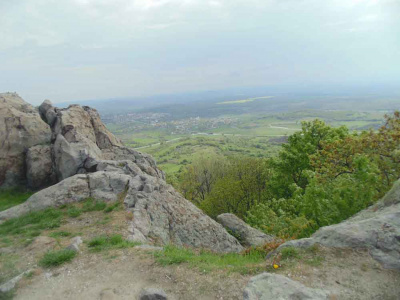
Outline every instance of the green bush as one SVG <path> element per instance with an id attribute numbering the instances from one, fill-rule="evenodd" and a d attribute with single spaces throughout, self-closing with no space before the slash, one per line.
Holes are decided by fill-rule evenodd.
<path id="1" fill-rule="evenodd" d="M 75 257 L 77 253 L 75 251 L 67 249 L 56 251 L 51 251 L 47 252 L 44 256 L 39 262 L 40 265 L 44 267 L 58 266 L 66 262 L 70 261 Z"/>

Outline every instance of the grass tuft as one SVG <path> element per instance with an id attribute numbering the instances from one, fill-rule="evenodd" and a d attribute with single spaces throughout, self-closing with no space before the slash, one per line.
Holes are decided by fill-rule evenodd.
<path id="1" fill-rule="evenodd" d="M 107 236 L 100 236 L 96 237 L 89 241 L 88 246 L 92 251 L 97 252 L 105 250 L 114 249 L 118 249 L 132 247 L 139 245 L 141 244 L 139 243 L 126 240 L 120 235 L 116 234 L 109 237 Z"/>
<path id="2" fill-rule="evenodd" d="M 90 198 L 84 202 L 82 209 L 83 212 L 100 211 L 104 210 L 106 208 L 107 204 L 103 201 L 97 200 Z"/>
<path id="3" fill-rule="evenodd" d="M 2 224 L 0 224 L 0 236 L 13 235 L 18 235 L 21 237 L 34 237 L 40 235 L 41 230 L 57 228 L 61 225 L 62 212 L 53 208 L 49 208 L 41 211 L 33 212 L 29 213 L 17 218 L 10 219 L 6 221 Z"/>
<path id="4" fill-rule="evenodd" d="M 62 250 L 56 251 L 51 251 L 47 252 L 39 262 L 40 266 L 47 267 L 58 266 L 66 262 L 70 261 L 76 256 L 76 252 L 72 250 L 66 249 Z"/>
<path id="5" fill-rule="evenodd" d="M 286 260 L 290 258 L 300 258 L 300 254 L 298 249 L 294 247 L 286 247 L 281 250 L 281 256 L 282 260 Z"/>
<path id="6" fill-rule="evenodd" d="M 74 206 L 73 206 L 71 207 L 67 210 L 67 212 L 68 216 L 74 218 L 76 218 L 80 216 L 82 212 L 83 211 L 78 208 Z"/>
<path id="7" fill-rule="evenodd" d="M 56 231 L 51 233 L 50 232 L 49 236 L 55 238 L 64 237 L 68 237 L 72 235 L 72 233 L 64 231 Z"/>
<path id="8" fill-rule="evenodd" d="M 3 211 L 12 207 L 20 204 L 26 201 L 32 194 L 31 192 L 25 191 L 21 191 L 14 189 L 9 189 L 5 190 L 0 190 L 0 211 Z"/>
<path id="9" fill-rule="evenodd" d="M 217 269 L 226 269 L 234 272 L 238 272 L 244 274 L 252 274 L 265 269 L 265 266 L 262 265 L 264 261 L 264 256 L 259 252 L 255 251 L 243 254 L 230 253 L 228 254 L 218 254 L 203 250 L 203 251 L 198 252 L 185 248 L 181 248 L 170 245 L 165 247 L 163 251 L 154 253 L 157 262 L 164 266 L 167 265 L 186 263 L 203 271 L 206 272 Z"/>

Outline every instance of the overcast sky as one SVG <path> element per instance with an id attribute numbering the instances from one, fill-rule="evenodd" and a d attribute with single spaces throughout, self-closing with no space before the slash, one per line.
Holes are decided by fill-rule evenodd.
<path id="1" fill-rule="evenodd" d="M 136 96 L 247 86 L 335 83 L 362 84 L 371 82 L 390 83 L 400 82 L 400 0 L 0 0 L 0 92 L 16 91 L 29 102 L 38 103 L 47 97 L 55 102 L 73 100 Z"/>

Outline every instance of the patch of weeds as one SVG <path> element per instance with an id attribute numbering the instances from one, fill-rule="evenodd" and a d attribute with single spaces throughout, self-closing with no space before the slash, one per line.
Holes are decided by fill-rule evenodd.
<path id="1" fill-rule="evenodd" d="M 102 220 L 100 220 L 96 221 L 96 224 L 104 225 L 110 222 L 111 221 L 111 217 L 109 216 L 104 217 Z"/>
<path id="2" fill-rule="evenodd" d="M 103 201 L 97 200 L 90 198 L 83 203 L 83 204 L 82 208 L 83 212 L 100 211 L 104 210 L 106 208 L 107 204 Z"/>
<path id="3" fill-rule="evenodd" d="M 7 209 L 20 204 L 26 201 L 33 193 L 28 191 L 22 191 L 15 189 L 8 189 L 6 190 L 0 190 L 0 211 L 3 211 Z"/>
<path id="4" fill-rule="evenodd" d="M 286 260 L 292 258 L 300 258 L 300 255 L 299 250 L 294 247 L 285 247 L 287 248 L 283 248 L 280 253 L 281 253 L 281 256 L 282 260 Z"/>
<path id="5" fill-rule="evenodd" d="M 48 208 L 48 209 L 36 212 L 32 212 L 16 218 L 10 219 L 1 224 L 0 225 L 0 236 L 18 235 L 18 237 L 23 239 L 30 238 L 34 237 L 40 234 L 42 230 L 57 228 L 61 225 L 61 221 L 63 213 L 59 210 L 52 208 Z"/>
<path id="6" fill-rule="evenodd" d="M 321 248 L 319 244 L 314 244 L 308 248 L 305 249 L 307 253 L 308 252 L 314 254 L 314 255 L 318 253 L 319 251 L 320 253 Z"/>
<path id="7" fill-rule="evenodd" d="M 96 237 L 89 241 L 88 246 L 91 250 L 97 252 L 105 250 L 114 249 L 118 249 L 132 247 L 133 247 L 141 244 L 137 242 L 134 242 L 123 239 L 121 235 L 113 235 L 111 236 L 100 236 Z"/>
<path id="8" fill-rule="evenodd" d="M 71 207 L 67 210 L 67 214 L 69 217 L 76 218 L 80 216 L 82 212 L 80 209 L 74 206 Z"/>
<path id="9" fill-rule="evenodd" d="M 57 232 L 53 232 L 49 234 L 49 236 L 55 238 L 65 237 L 69 237 L 73 234 L 72 233 L 64 231 L 55 231 Z"/>
<path id="10" fill-rule="evenodd" d="M 7 246 L 8 246 L 12 244 L 12 240 L 10 238 L 6 237 L 5 237 L 1 239 L 1 243 Z"/>
<path id="11" fill-rule="evenodd" d="M 39 262 L 40 266 L 47 267 L 58 266 L 66 262 L 70 261 L 75 257 L 77 253 L 75 251 L 67 249 L 56 251 L 51 251 L 47 252 Z"/>
<path id="12" fill-rule="evenodd" d="M 168 265 L 186 263 L 203 271 L 206 272 L 216 269 L 223 269 L 244 274 L 249 274 L 254 273 L 263 269 L 264 257 L 260 252 L 254 251 L 247 253 L 239 254 L 235 253 L 223 254 L 218 254 L 203 250 L 203 251 L 198 252 L 185 248 L 181 248 L 170 245 L 165 247 L 163 251 L 159 251 L 154 253 L 157 262 L 164 266 Z"/>
<path id="13" fill-rule="evenodd" d="M 12 300 L 14 298 L 15 294 L 15 290 L 14 289 L 7 292 L 1 292 L 0 290 L 0 300 Z"/>
<path id="14" fill-rule="evenodd" d="M 325 259 L 321 256 L 315 256 L 310 259 L 306 259 L 305 262 L 306 264 L 317 267 L 318 266 L 322 265 L 322 263 L 324 260 Z"/>
<path id="15" fill-rule="evenodd" d="M 120 202 L 115 202 L 115 203 L 108 205 L 104 210 L 105 213 L 108 213 L 118 209 L 120 206 Z"/>
<path id="16" fill-rule="evenodd" d="M 30 279 L 34 276 L 34 271 L 30 271 L 24 274 L 24 276 L 25 278 Z"/>

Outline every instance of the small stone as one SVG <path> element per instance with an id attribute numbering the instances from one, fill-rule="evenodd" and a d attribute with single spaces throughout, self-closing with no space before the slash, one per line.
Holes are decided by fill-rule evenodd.
<path id="1" fill-rule="evenodd" d="M 167 300 L 167 296 L 163 289 L 150 288 L 146 288 L 148 289 L 145 289 L 140 293 L 139 300 Z"/>

